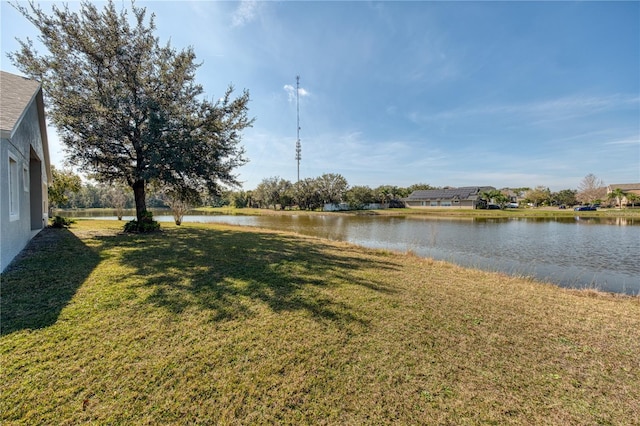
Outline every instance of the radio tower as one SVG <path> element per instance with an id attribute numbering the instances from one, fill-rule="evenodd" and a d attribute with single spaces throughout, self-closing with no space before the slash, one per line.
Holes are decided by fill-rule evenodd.
<path id="1" fill-rule="evenodd" d="M 301 153 L 300 130 L 299 107 L 299 82 L 300 78 L 298 75 L 296 78 L 296 92 L 297 114 L 297 133 L 296 150 L 296 154 L 295 158 L 297 162 L 297 180 L 299 183 L 300 177 L 300 167 Z"/>

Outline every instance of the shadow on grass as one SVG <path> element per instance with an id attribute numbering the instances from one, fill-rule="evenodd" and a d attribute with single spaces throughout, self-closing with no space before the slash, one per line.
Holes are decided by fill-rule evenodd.
<path id="1" fill-rule="evenodd" d="M 309 240 L 292 236 L 263 232 L 185 228 L 171 229 L 159 235 L 100 237 L 105 246 L 116 245 L 126 253 L 120 261 L 135 270 L 134 276 L 142 277 L 142 286 L 150 291 L 145 301 L 177 314 L 192 308 L 204 311 L 214 322 L 252 316 L 257 304 L 267 306 L 273 311 L 305 311 L 317 319 L 338 323 L 353 322 L 366 322 L 361 315 L 355 313 L 349 299 L 325 289 L 340 286 L 365 291 L 387 292 L 392 291 L 376 279 L 361 278 L 357 271 L 364 268 L 384 274 L 386 270 L 394 268 L 393 264 L 366 259 L 347 248 L 337 253 Z"/>
<path id="2" fill-rule="evenodd" d="M 69 302 L 87 277 L 99 262 L 99 256 L 89 248 L 71 232 L 65 229 L 46 228 L 36 235 L 1 276 L 0 321 L 0 334 L 4 335 L 24 329 L 37 329 L 46 327 L 55 323 L 61 311 Z"/>

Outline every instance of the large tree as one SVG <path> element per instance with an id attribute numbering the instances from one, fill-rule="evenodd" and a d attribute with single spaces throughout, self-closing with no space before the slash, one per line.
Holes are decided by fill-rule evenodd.
<path id="1" fill-rule="evenodd" d="M 271 205 L 275 211 L 280 206 L 281 210 L 291 205 L 293 194 L 293 184 L 289 181 L 277 176 L 269 178 L 264 178 L 253 192 L 254 200 L 260 204 L 260 207 L 267 208 L 271 207 Z"/>
<path id="2" fill-rule="evenodd" d="M 348 181 L 340 174 L 329 173 L 323 175 L 316 179 L 317 190 L 319 191 L 320 198 L 324 204 L 330 203 L 332 204 L 336 204 L 341 202 L 348 188 Z"/>
<path id="3" fill-rule="evenodd" d="M 572 206 L 577 204 L 577 200 L 576 198 L 577 190 L 565 189 L 560 191 L 552 193 L 552 201 L 559 205 L 563 205 Z"/>
<path id="4" fill-rule="evenodd" d="M 318 188 L 318 178 L 306 178 L 299 181 L 293 185 L 293 197 L 295 202 L 301 210 L 315 210 L 323 207 L 323 201 Z"/>
<path id="5" fill-rule="evenodd" d="M 599 178 L 593 174 L 590 173 L 584 177 L 578 186 L 578 192 L 576 196 L 577 200 L 586 204 L 591 204 L 606 197 L 606 188 L 604 182 Z"/>
<path id="6" fill-rule="evenodd" d="M 146 209 L 145 192 L 148 182 L 166 185 L 191 200 L 207 187 L 213 194 L 223 185 L 238 185 L 233 170 L 246 162 L 241 144 L 241 131 L 253 123 L 247 116 L 248 91 L 232 100 L 233 86 L 229 87 L 223 97 L 215 103 L 204 99 L 202 86 L 195 82 L 196 64 L 194 51 L 190 48 L 178 51 L 167 44 L 162 46 L 155 35 L 154 15 L 146 19 L 146 9 L 131 5 L 132 17 L 124 10 L 118 12 L 112 0 L 100 11 L 89 1 L 82 1 L 79 12 L 53 5 L 50 16 L 32 2 L 28 6 L 14 5 L 40 32 L 39 40 L 48 52 L 40 55 L 30 39 L 20 42 L 21 48 L 7 56 L 23 73 L 42 82 L 47 100 L 48 114 L 57 129 L 66 148 L 69 162 L 104 182 L 124 182 L 133 189 L 138 222 Z"/>

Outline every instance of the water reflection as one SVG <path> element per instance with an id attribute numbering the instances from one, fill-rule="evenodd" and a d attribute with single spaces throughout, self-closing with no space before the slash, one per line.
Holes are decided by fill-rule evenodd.
<path id="1" fill-rule="evenodd" d="M 575 221 L 582 224 L 604 224 L 622 226 L 627 226 L 640 225 L 640 219 L 634 218 L 615 217 L 599 218 L 587 218 L 575 216 Z"/>
<path id="2" fill-rule="evenodd" d="M 574 217 L 551 218 L 506 218 L 502 219 L 484 218 L 444 218 L 328 215 L 239 216 L 209 215 L 187 215 L 183 222 L 215 222 L 246 226 L 254 226 L 292 232 L 334 240 L 345 241 L 373 248 L 382 248 L 405 252 L 411 251 L 421 256 L 454 262 L 462 265 L 532 277 L 568 287 L 592 287 L 607 291 L 636 294 L 640 292 L 640 220 L 632 218 L 607 217 L 589 218 Z M 174 220 L 170 214 L 157 214 L 156 219 L 166 222 Z"/>
<path id="3" fill-rule="evenodd" d="M 468 218 L 471 220 L 479 223 L 483 222 L 498 223 L 502 223 L 512 221 L 521 221 L 533 223 L 547 223 L 551 222 L 572 224 L 573 223 L 604 225 L 612 225 L 625 226 L 640 225 L 640 218 L 610 217 L 579 217 L 581 216 L 569 217 L 564 216 L 562 217 L 544 217 L 528 218 L 524 217 L 514 218 Z"/>

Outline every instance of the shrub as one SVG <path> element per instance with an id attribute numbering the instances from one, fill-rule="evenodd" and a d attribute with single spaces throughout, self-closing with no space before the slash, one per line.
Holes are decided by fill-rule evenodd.
<path id="1" fill-rule="evenodd" d="M 140 223 L 135 219 L 130 221 L 126 223 L 124 227 L 124 231 L 128 233 L 144 233 L 153 232 L 159 230 L 160 225 L 157 221 L 153 220 L 153 216 L 152 212 L 148 211 L 144 211 Z"/>
<path id="2" fill-rule="evenodd" d="M 74 222 L 75 224 L 75 220 L 57 215 L 55 217 L 51 219 L 51 224 L 50 226 L 54 228 L 66 228 L 70 227 Z"/>

